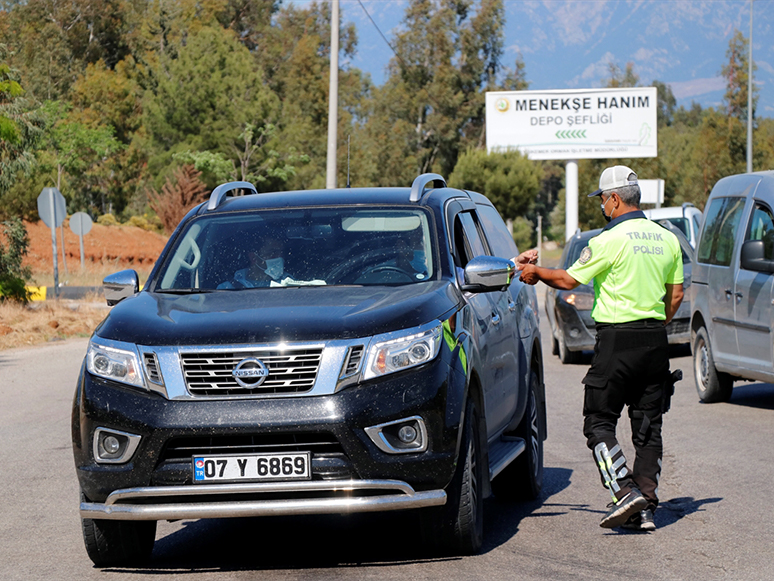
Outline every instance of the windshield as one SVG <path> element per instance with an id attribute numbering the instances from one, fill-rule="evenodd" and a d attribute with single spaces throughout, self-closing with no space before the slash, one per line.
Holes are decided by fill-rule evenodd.
<path id="1" fill-rule="evenodd" d="M 419 283 L 434 278 L 433 245 L 427 214 L 421 209 L 329 208 L 264 210 L 224 215 L 206 215 L 193 220 L 179 238 L 160 271 L 154 291 L 166 292 L 192 292 L 297 286 L 352 285 L 398 285 Z"/>

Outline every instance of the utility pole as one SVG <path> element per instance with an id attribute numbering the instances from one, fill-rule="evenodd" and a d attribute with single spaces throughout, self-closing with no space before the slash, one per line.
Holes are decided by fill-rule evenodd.
<path id="1" fill-rule="evenodd" d="M 337 122 L 338 100 L 338 64 L 339 42 L 339 0 L 331 0 L 331 6 L 332 10 L 331 21 L 330 64 L 329 107 L 327 152 L 326 189 L 336 188 L 337 182 Z"/>
<path id="2" fill-rule="evenodd" d="M 753 0 L 750 0 L 750 25 L 748 67 L 748 109 L 747 132 L 747 154 L 746 158 L 747 168 L 747 174 L 753 171 L 752 166 L 753 144 L 752 104 L 753 84 L 752 86 L 753 72 L 753 47 L 752 43 L 753 31 Z"/>

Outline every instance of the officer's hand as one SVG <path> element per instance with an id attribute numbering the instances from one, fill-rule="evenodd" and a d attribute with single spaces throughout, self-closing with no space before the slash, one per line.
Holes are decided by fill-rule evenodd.
<path id="1" fill-rule="evenodd" d="M 517 257 L 513 258 L 512 261 L 516 266 L 516 270 L 522 270 L 526 265 L 531 264 L 536 264 L 538 259 L 538 253 L 536 249 L 532 249 L 522 253 Z"/>
<path id="2" fill-rule="evenodd" d="M 537 274 L 537 267 L 533 264 L 525 264 L 521 269 L 520 280 L 525 283 L 531 285 L 535 285 L 540 279 Z"/>

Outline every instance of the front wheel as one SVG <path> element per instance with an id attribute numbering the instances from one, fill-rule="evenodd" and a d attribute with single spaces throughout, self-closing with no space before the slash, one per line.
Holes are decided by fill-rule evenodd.
<path id="1" fill-rule="evenodd" d="M 516 430 L 516 435 L 524 439 L 526 446 L 526 450 L 501 472 L 492 482 L 492 490 L 497 498 L 507 500 L 532 500 L 538 498 L 542 489 L 543 469 L 543 452 L 544 416 L 541 412 L 539 404 L 539 378 L 536 370 L 531 370 L 526 414 Z"/>
<path id="2" fill-rule="evenodd" d="M 454 476 L 447 490 L 447 503 L 442 507 L 426 510 L 422 516 L 422 526 L 425 540 L 439 548 L 452 551 L 456 554 L 475 554 L 480 550 L 483 539 L 483 507 L 482 488 L 484 477 L 479 429 L 479 418 L 474 404 L 469 401 L 466 411 L 462 442 Z"/>
<path id="3" fill-rule="evenodd" d="M 582 351 L 572 351 L 568 349 L 566 344 L 563 330 L 560 330 L 557 342 L 557 350 L 560 360 L 564 364 L 576 364 L 581 362 L 583 356 Z"/>
<path id="4" fill-rule="evenodd" d="M 707 403 L 726 402 L 730 399 L 733 388 L 733 379 L 729 374 L 717 371 L 715 367 L 707 331 L 704 327 L 699 327 L 694 340 L 693 347 L 694 372 L 696 388 L 701 401 Z"/>
<path id="5" fill-rule="evenodd" d="M 133 566 L 144 563 L 150 558 L 155 540 L 156 528 L 156 521 L 125 521 L 82 518 L 82 525 L 83 538 L 88 555 L 97 567 L 105 567 L 121 565 Z"/>

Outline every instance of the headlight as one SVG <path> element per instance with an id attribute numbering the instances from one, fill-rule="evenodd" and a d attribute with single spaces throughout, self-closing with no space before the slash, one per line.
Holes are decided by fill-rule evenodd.
<path id="1" fill-rule="evenodd" d="M 376 337 L 369 350 L 364 373 L 364 379 L 368 379 L 381 376 L 406 369 L 426 363 L 435 358 L 439 351 L 442 333 L 441 324 L 438 323 L 424 330 L 413 329 L 402 333 L 392 333 Z"/>
<path id="2" fill-rule="evenodd" d="M 91 342 L 87 354 L 87 368 L 90 373 L 108 379 L 140 387 L 145 387 L 137 357 L 135 352 L 102 346 Z"/>
<path id="3" fill-rule="evenodd" d="M 561 296 L 562 300 L 569 304 L 574 306 L 578 310 L 590 310 L 593 308 L 594 296 L 587 293 L 574 293 L 563 293 Z"/>

